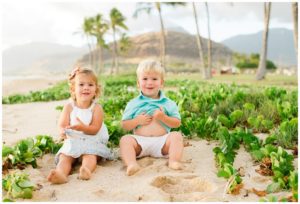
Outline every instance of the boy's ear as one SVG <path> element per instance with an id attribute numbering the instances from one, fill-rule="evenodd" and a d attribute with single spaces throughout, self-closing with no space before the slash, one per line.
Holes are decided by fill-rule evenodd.
<path id="1" fill-rule="evenodd" d="M 138 79 L 137 82 L 137 87 L 140 88 L 139 81 Z"/>

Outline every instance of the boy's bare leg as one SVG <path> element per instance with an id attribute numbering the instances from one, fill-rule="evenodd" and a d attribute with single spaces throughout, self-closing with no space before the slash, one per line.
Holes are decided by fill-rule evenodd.
<path id="1" fill-rule="evenodd" d="M 135 173 L 140 170 L 140 166 L 138 164 L 136 160 L 136 156 L 139 155 L 142 149 L 141 148 L 133 137 L 129 136 L 123 136 L 120 141 L 120 146 L 121 156 L 124 163 L 127 167 L 127 169 L 126 174 L 129 176 L 133 175 Z"/>
<path id="2" fill-rule="evenodd" d="M 60 184 L 65 183 L 67 182 L 67 178 L 71 170 L 72 166 L 72 164 L 75 160 L 73 157 L 62 154 L 60 154 L 59 158 L 59 162 L 55 169 L 51 170 L 47 178 L 49 182 L 53 183 L 54 184 Z"/>
<path id="3" fill-rule="evenodd" d="M 183 149 L 183 139 L 181 133 L 177 132 L 170 132 L 165 144 L 162 149 L 162 154 L 165 155 L 169 154 L 169 165 L 168 163 L 169 168 L 177 170 L 180 169 L 182 169 L 182 165 L 180 162 L 182 157 Z"/>
<path id="4" fill-rule="evenodd" d="M 80 167 L 79 174 L 79 179 L 85 180 L 89 180 L 93 171 L 96 169 L 97 163 L 97 155 L 93 155 L 87 154 L 82 156 L 82 166 Z"/>

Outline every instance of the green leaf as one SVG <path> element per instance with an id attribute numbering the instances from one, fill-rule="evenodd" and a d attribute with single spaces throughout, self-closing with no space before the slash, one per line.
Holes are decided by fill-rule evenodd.
<path id="1" fill-rule="evenodd" d="M 2 157 L 5 157 L 10 154 L 14 152 L 13 148 L 3 145 L 2 148 Z"/>
<path id="2" fill-rule="evenodd" d="M 221 152 L 221 148 L 219 147 L 215 147 L 214 149 L 213 147 L 213 151 L 216 155 L 217 154 Z"/>
<path id="3" fill-rule="evenodd" d="M 8 198 L 5 198 L 4 197 L 3 202 L 14 202 L 14 201 Z"/>
<path id="4" fill-rule="evenodd" d="M 269 120 L 262 120 L 262 124 L 264 128 L 267 128 L 265 129 L 269 130 L 273 128 L 273 122 Z"/>
<path id="5" fill-rule="evenodd" d="M 277 140 L 275 135 L 272 135 L 268 136 L 265 140 L 265 144 L 272 144 Z"/>
<path id="6" fill-rule="evenodd" d="M 232 127 L 231 126 L 231 122 L 225 115 L 221 114 L 218 116 L 218 121 L 219 121 L 225 126 L 228 128 Z"/>
<path id="7" fill-rule="evenodd" d="M 235 111 L 231 113 L 229 117 L 230 117 L 231 122 L 234 124 L 239 120 L 240 120 L 240 119 L 243 115 L 243 111 L 239 110 L 235 110 Z"/>
<path id="8" fill-rule="evenodd" d="M 23 181 L 18 182 L 18 186 L 19 186 L 23 188 L 25 188 L 34 187 L 34 186 L 30 181 L 26 180 L 21 180 Z"/>
<path id="9" fill-rule="evenodd" d="M 243 109 L 244 108 L 248 110 L 254 110 L 255 109 L 255 105 L 251 103 L 246 103 L 243 105 Z"/>
<path id="10" fill-rule="evenodd" d="M 273 193 L 278 192 L 281 188 L 280 189 L 280 184 L 278 183 L 273 183 L 269 185 L 268 185 L 266 190 L 268 194 L 269 193 Z"/>
<path id="11" fill-rule="evenodd" d="M 264 154 L 259 150 L 255 150 L 251 152 L 251 154 L 254 160 L 255 159 L 256 161 L 260 161 L 264 158 Z"/>
<path id="12" fill-rule="evenodd" d="M 230 174 L 226 171 L 222 169 L 223 170 L 218 171 L 217 176 L 219 177 L 223 177 L 227 179 L 230 177 Z"/>
<path id="13" fill-rule="evenodd" d="M 276 170 L 274 170 L 273 173 L 274 173 L 274 177 L 279 178 L 283 177 L 284 176 L 280 171 Z"/>
<path id="14" fill-rule="evenodd" d="M 22 198 L 29 199 L 33 198 L 32 197 L 32 189 L 28 188 L 26 188 L 23 190 L 22 197 Z"/>

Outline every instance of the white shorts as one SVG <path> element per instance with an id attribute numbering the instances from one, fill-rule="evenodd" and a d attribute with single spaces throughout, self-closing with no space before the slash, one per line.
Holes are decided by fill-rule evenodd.
<path id="1" fill-rule="evenodd" d="M 168 158 L 168 155 L 163 155 L 162 153 L 162 149 L 166 141 L 169 134 L 168 132 L 167 134 L 166 134 L 162 136 L 152 137 L 148 137 L 136 135 L 129 135 L 132 137 L 136 139 L 137 143 L 141 146 L 142 150 L 140 154 L 136 157 L 138 158 L 145 157 L 143 156 L 161 157 Z"/>

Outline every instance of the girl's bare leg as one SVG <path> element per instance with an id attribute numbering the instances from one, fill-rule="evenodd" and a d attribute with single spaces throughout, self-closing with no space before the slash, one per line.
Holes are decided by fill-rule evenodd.
<path id="1" fill-rule="evenodd" d="M 136 160 L 136 156 L 139 155 L 142 149 L 141 148 L 133 137 L 126 135 L 127 136 L 123 136 L 120 141 L 120 146 L 121 156 L 124 163 L 127 168 L 126 173 L 129 177 L 130 176 L 134 174 L 138 171 L 140 170 L 140 166 L 138 164 Z"/>
<path id="2" fill-rule="evenodd" d="M 60 184 L 65 183 L 67 182 L 67 178 L 71 170 L 72 166 L 72 163 L 76 160 L 73 157 L 65 155 L 62 152 L 59 157 L 59 162 L 56 167 L 56 169 L 51 170 L 47 178 L 49 182 L 53 183 L 54 184 Z"/>
<path id="3" fill-rule="evenodd" d="M 82 156 L 82 166 L 80 167 L 79 174 L 79 179 L 85 180 L 89 180 L 93 171 L 94 172 L 95 168 L 96 170 L 97 162 L 97 155 L 91 155 L 87 154 Z"/>
<path id="4" fill-rule="evenodd" d="M 183 139 L 181 133 L 177 132 L 170 132 L 165 144 L 162 149 L 162 154 L 165 155 L 169 154 L 169 165 L 168 163 L 169 168 L 177 170 L 180 169 L 182 169 L 182 165 L 180 162 L 182 157 L 183 149 Z"/>

